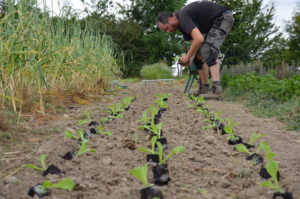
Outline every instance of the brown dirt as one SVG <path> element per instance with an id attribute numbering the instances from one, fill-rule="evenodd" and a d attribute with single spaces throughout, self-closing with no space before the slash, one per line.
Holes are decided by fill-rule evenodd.
<path id="1" fill-rule="evenodd" d="M 77 198 L 94 199 L 105 198 L 116 199 L 127 198 L 136 199 L 140 198 L 139 191 L 143 186 L 128 173 L 129 169 L 146 164 L 146 155 L 133 148 L 134 142 L 138 137 L 137 147 L 149 145 L 149 140 L 143 131 L 138 129 L 138 122 L 144 110 L 154 103 L 156 93 L 173 93 L 169 100 L 169 107 L 162 117 L 163 130 L 168 142 L 169 150 L 176 146 L 183 145 L 187 151 L 168 160 L 171 178 L 169 185 L 161 188 L 165 199 L 192 199 L 201 198 L 214 199 L 245 198 L 257 199 L 272 198 L 272 191 L 260 186 L 263 181 L 258 175 L 259 167 L 245 160 L 245 155 L 234 151 L 232 146 L 227 145 L 225 137 L 218 134 L 212 130 L 201 130 L 206 124 L 201 113 L 196 113 L 191 100 L 182 94 L 182 84 L 179 89 L 175 86 L 154 84 L 145 86 L 141 83 L 131 83 L 128 89 L 116 96 L 103 96 L 103 101 L 88 107 L 93 110 L 93 119 L 99 119 L 108 113 L 102 112 L 109 104 L 118 102 L 126 96 L 136 96 L 137 100 L 131 105 L 124 118 L 105 124 L 105 129 L 113 133 L 112 137 L 98 135 L 94 135 L 89 143 L 90 148 L 95 148 L 98 152 L 83 155 L 70 161 L 60 158 L 68 151 L 75 151 L 79 148 L 76 141 L 63 138 L 63 131 L 68 128 L 75 129 L 83 109 L 82 107 L 73 108 L 63 119 L 47 122 L 47 128 L 57 128 L 62 129 L 55 136 L 39 142 L 40 146 L 25 153 L 16 154 L 17 160 L 0 161 L 0 198 L 11 199 L 28 198 L 27 193 L 30 187 L 49 179 L 54 181 L 61 178 L 69 177 L 75 180 L 77 184 L 76 189 L 71 192 L 63 190 L 54 190 L 48 198 L 59 199 Z M 280 162 L 280 172 L 282 176 L 281 184 L 293 192 L 294 198 L 300 198 L 299 186 L 300 160 L 298 152 L 300 151 L 300 132 L 288 131 L 284 130 L 284 125 L 273 119 L 266 119 L 254 117 L 247 109 L 240 105 L 227 102 L 219 102 L 211 101 L 207 103 L 211 110 L 222 111 L 222 117 L 230 117 L 241 124 L 236 128 L 236 132 L 247 140 L 253 131 L 269 134 L 263 140 L 269 142 L 272 148 L 277 155 L 276 159 Z M 47 161 L 48 165 L 53 164 L 63 170 L 64 174 L 57 176 L 43 177 L 40 172 L 29 169 L 20 169 L 20 165 L 27 163 L 38 164 L 38 158 L 40 154 L 48 154 Z M 148 180 L 152 180 L 152 172 L 150 171 Z"/>

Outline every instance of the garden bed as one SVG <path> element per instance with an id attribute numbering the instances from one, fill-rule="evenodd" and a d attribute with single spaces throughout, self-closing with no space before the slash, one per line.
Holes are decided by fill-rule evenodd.
<path id="1" fill-rule="evenodd" d="M 143 131 L 138 128 L 138 121 L 146 109 L 155 102 L 157 93 L 173 93 L 168 101 L 169 107 L 164 113 L 160 120 L 163 124 L 162 129 L 168 140 L 168 151 L 177 146 L 185 146 L 185 152 L 176 156 L 168 161 L 171 181 L 167 185 L 162 187 L 161 190 L 165 199 L 200 198 L 215 199 L 224 198 L 250 198 L 261 199 L 272 198 L 273 192 L 259 185 L 264 181 L 259 175 L 260 166 L 246 160 L 246 155 L 235 151 L 233 146 L 228 145 L 225 137 L 210 129 L 206 130 L 202 129 L 206 124 L 202 115 L 196 112 L 191 100 L 182 94 L 182 85 L 178 88 L 168 85 L 145 85 L 139 82 L 130 84 L 129 89 L 114 98 L 109 102 L 94 107 L 92 114 L 93 119 L 99 119 L 106 114 L 102 111 L 112 103 L 117 102 L 124 97 L 133 96 L 137 98 L 130 106 L 129 110 L 124 113 L 124 118 L 118 118 L 111 122 L 105 124 L 104 128 L 112 132 L 112 136 L 100 135 L 93 135 L 89 143 L 89 147 L 95 149 L 96 153 L 88 153 L 70 160 L 65 160 L 61 158 L 67 151 L 76 151 L 79 145 L 76 141 L 65 138 L 62 132 L 43 144 L 30 158 L 15 165 L 4 172 L 8 174 L 17 171 L 9 176 L 1 179 L 0 186 L 0 198 L 14 199 L 19 198 L 30 198 L 27 194 L 30 187 L 47 180 L 55 181 L 67 177 L 73 179 L 76 185 L 73 191 L 53 189 L 49 198 L 92 198 L 107 198 L 114 199 L 127 198 L 136 199 L 140 198 L 139 190 L 144 187 L 128 173 L 130 169 L 146 164 L 146 155 L 138 150 L 138 147 L 150 145 L 149 139 Z M 207 102 L 213 110 L 222 110 L 223 114 L 241 123 L 238 129 L 240 135 L 247 140 L 253 131 L 257 131 L 268 134 L 265 138 L 277 154 L 276 158 L 280 163 L 281 185 L 293 192 L 294 198 L 300 198 L 299 186 L 300 160 L 299 155 L 295 152 L 300 151 L 299 144 L 295 140 L 300 140 L 300 135 L 293 132 L 288 132 L 284 134 L 286 138 L 282 137 L 282 126 L 277 127 L 278 121 L 257 118 L 253 117 L 242 108 L 226 102 Z M 64 172 L 59 175 L 42 176 L 42 172 L 26 168 L 17 169 L 23 164 L 38 164 L 38 158 L 42 153 L 47 155 L 46 161 L 48 165 L 53 164 Z M 76 121 L 72 121 L 65 129 L 76 127 Z M 149 182 L 153 179 L 152 172 L 149 172 Z M 233 110 L 229 113 L 229 105 Z"/>

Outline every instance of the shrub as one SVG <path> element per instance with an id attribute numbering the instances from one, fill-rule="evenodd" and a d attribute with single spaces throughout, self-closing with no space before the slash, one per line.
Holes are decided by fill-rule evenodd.
<path id="1" fill-rule="evenodd" d="M 144 66 L 143 67 L 141 71 L 141 76 L 145 79 L 162 79 L 171 78 L 172 76 L 172 72 L 171 68 L 169 68 L 166 64 L 162 63 L 157 63 L 153 64 Z"/>

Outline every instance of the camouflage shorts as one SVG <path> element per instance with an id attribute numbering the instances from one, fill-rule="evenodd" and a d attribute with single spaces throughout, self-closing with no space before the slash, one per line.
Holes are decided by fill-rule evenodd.
<path id="1" fill-rule="evenodd" d="M 231 11 L 225 11 L 221 16 L 215 19 L 214 24 L 206 36 L 203 44 L 199 50 L 197 54 L 201 56 L 204 61 L 206 62 L 209 67 L 215 65 L 217 60 L 221 45 L 222 45 L 226 37 L 230 31 L 233 25 L 234 19 Z M 197 63 L 196 65 L 199 70 L 202 66 L 202 64 Z"/>

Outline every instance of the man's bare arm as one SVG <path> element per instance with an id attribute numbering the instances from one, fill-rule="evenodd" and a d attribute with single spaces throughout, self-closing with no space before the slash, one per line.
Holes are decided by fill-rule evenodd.
<path id="1" fill-rule="evenodd" d="M 204 38 L 202 34 L 201 33 L 198 28 L 194 28 L 191 33 L 192 41 L 191 45 L 187 54 L 188 57 L 191 58 L 195 55 L 197 51 L 201 46 L 204 40 Z"/>

